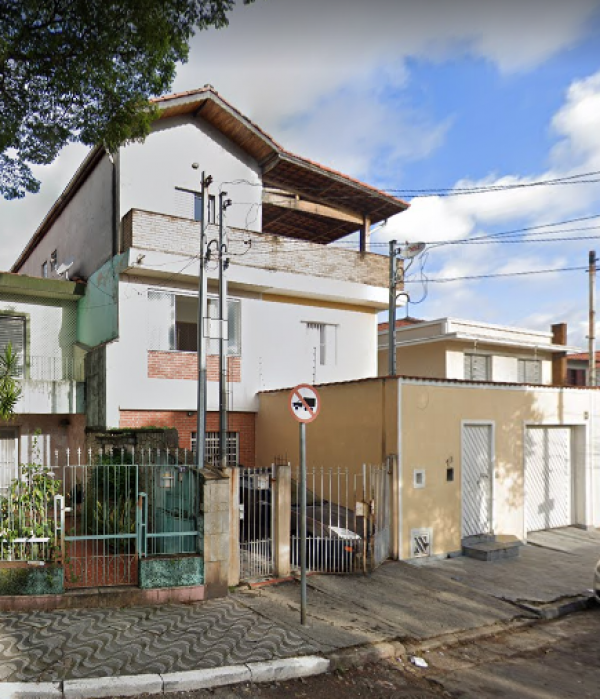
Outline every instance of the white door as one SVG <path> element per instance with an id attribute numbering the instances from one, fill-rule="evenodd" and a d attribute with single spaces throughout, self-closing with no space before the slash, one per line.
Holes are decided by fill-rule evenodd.
<path id="1" fill-rule="evenodd" d="M 0 432 L 0 496 L 6 495 L 10 486 L 11 482 L 17 475 L 17 450 L 16 431 L 11 429 L 2 429 Z"/>
<path id="2" fill-rule="evenodd" d="M 476 535 L 492 533 L 492 494 L 493 472 L 493 431 L 491 425 L 481 424 L 465 424 L 462 430 L 462 538 Z"/>
<path id="3" fill-rule="evenodd" d="M 572 523 L 572 510 L 571 447 L 571 428 L 553 427 L 531 427 L 526 429 L 525 450 L 525 488 L 526 510 L 526 531 L 532 531 L 567 526 Z"/>

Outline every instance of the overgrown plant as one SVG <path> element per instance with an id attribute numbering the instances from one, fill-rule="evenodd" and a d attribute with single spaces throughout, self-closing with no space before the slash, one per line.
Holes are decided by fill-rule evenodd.
<path id="1" fill-rule="evenodd" d="M 0 355 L 0 419 L 7 420 L 13 417 L 16 405 L 21 395 L 22 391 L 21 385 L 17 378 L 20 368 L 19 356 L 13 349 L 11 343 L 8 343 L 6 347 L 3 355 Z"/>
<path id="2" fill-rule="evenodd" d="M 39 560 L 50 561 L 55 559 L 56 545 L 53 520 L 48 518 L 54 502 L 54 496 L 60 492 L 61 481 L 54 478 L 54 474 L 49 467 L 36 463 L 29 463 L 20 465 L 20 477 L 12 480 L 6 496 L 0 498 L 0 535 L 1 555 L 3 560 Z"/>

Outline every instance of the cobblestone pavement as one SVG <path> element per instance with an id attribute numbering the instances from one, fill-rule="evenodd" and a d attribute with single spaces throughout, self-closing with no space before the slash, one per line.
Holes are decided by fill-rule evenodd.
<path id="1" fill-rule="evenodd" d="M 69 679 L 149 673 L 175 672 L 260 661 L 311 653 L 318 649 L 311 642 L 275 622 L 268 620 L 230 598 L 197 604 L 120 609 L 61 610 L 45 612 L 0 613 L 0 681 L 57 681 Z"/>

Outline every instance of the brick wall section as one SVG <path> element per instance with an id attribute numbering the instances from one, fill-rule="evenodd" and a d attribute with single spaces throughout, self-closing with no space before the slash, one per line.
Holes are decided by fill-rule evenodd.
<path id="1" fill-rule="evenodd" d="M 184 449 L 191 449 L 191 434 L 196 431 L 197 423 L 197 416 L 195 412 L 189 414 L 185 411 L 120 410 L 120 428 L 134 428 L 154 426 L 175 428 L 178 432 L 179 438 L 179 448 Z M 239 433 L 239 461 L 245 466 L 254 467 L 255 461 L 255 414 L 244 412 L 230 412 L 228 416 L 228 430 Z M 207 431 L 216 433 L 219 429 L 219 413 L 210 411 L 207 415 Z"/>
<path id="2" fill-rule="evenodd" d="M 229 229 L 229 250 L 232 254 L 231 264 L 276 271 L 304 274 L 388 288 L 388 260 L 386 256 L 349 250 L 272 235 L 237 229 Z M 198 245 L 199 223 L 193 220 L 133 209 L 123 218 L 123 248 L 133 247 L 185 255 L 197 255 Z M 218 236 L 217 226 L 209 226 L 207 232 L 209 240 Z"/>
<path id="3" fill-rule="evenodd" d="M 197 353 L 183 352 L 155 351 L 148 351 L 148 378 L 169 379 L 180 379 L 197 380 Z M 241 383 L 241 357 L 228 357 L 228 382 Z M 210 354 L 207 358 L 207 380 L 215 382 L 219 380 L 219 357 Z"/>

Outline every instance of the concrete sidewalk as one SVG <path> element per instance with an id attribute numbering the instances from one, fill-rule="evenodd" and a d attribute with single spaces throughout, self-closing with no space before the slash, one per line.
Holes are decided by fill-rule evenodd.
<path id="1" fill-rule="evenodd" d="M 600 533 L 569 529 L 532 536 L 537 544 L 523 547 L 520 558 L 487 563 L 463 558 L 433 561 L 421 566 L 389 561 L 370 576 L 310 576 L 308 597 L 309 627 L 302 627 L 299 622 L 299 584 L 291 582 L 238 592 L 226 599 L 186 605 L 0 614 L 0 681 L 59 682 L 64 680 L 186 672 L 194 670 L 236 666 L 314 654 L 327 655 L 360 645 L 394 641 L 414 646 L 437 637 L 471 632 L 496 624 L 501 627 L 529 615 L 516 602 L 544 603 L 589 594 L 594 564 L 600 553 Z"/>

